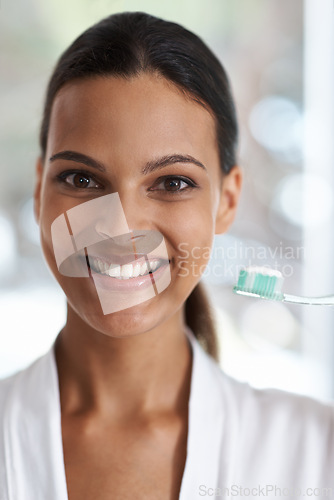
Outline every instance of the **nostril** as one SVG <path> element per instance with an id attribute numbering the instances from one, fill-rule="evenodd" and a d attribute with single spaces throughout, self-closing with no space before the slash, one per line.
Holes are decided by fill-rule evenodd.
<path id="1" fill-rule="evenodd" d="M 108 234 L 102 231 L 97 230 L 96 232 L 103 238 L 105 239 L 109 238 L 107 239 L 112 239 L 112 237 Z"/>
<path id="2" fill-rule="evenodd" d="M 133 241 L 135 240 L 136 241 L 142 238 L 146 237 L 146 235 L 133 235 L 132 229 L 131 231 L 130 229 L 131 239 Z"/>

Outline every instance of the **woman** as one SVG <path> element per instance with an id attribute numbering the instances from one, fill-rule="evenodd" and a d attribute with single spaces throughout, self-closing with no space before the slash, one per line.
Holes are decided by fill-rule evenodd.
<path id="1" fill-rule="evenodd" d="M 48 265 L 67 296 L 68 309 L 67 322 L 49 352 L 25 370 L 1 382 L 0 397 L 0 500 L 25 499 L 67 500 L 126 498 L 191 500 L 207 496 L 260 496 L 264 487 L 268 496 L 292 496 L 292 488 L 333 487 L 333 409 L 312 401 L 272 391 L 255 391 L 226 377 L 216 364 L 217 348 L 207 303 L 199 282 L 208 260 L 214 234 L 226 231 L 234 219 L 241 183 L 241 174 L 235 158 L 237 130 L 234 108 L 226 74 L 216 58 L 197 36 L 179 26 L 142 13 L 128 13 L 111 16 L 86 31 L 62 54 L 49 83 L 41 132 L 41 155 L 37 165 L 35 212 L 40 228 L 42 248 Z"/>

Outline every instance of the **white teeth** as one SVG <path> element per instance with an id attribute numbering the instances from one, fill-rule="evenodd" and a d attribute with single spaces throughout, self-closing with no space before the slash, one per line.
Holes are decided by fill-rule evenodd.
<path id="1" fill-rule="evenodd" d="M 110 267 L 106 273 L 107 274 L 111 277 L 120 277 L 121 270 L 120 266 L 113 266 L 115 267 Z"/>
<path id="2" fill-rule="evenodd" d="M 134 267 L 133 270 L 133 277 L 138 277 L 140 273 L 141 267 L 141 265 L 137 262 Z"/>
<path id="3" fill-rule="evenodd" d="M 124 264 L 126 265 L 122 265 L 121 270 L 121 277 L 124 278 L 128 278 L 132 277 L 133 273 L 133 268 L 132 264 Z"/>
<path id="4" fill-rule="evenodd" d="M 147 265 L 146 261 L 141 263 L 137 261 L 135 264 L 131 263 L 125 264 L 121 266 L 113 264 L 110 265 L 103 261 L 97 258 L 93 258 L 93 268 L 98 272 L 109 276 L 114 278 L 123 279 L 137 278 L 140 274 L 142 276 L 146 274 L 150 271 L 154 272 L 160 263 L 158 260 L 150 261 Z"/>
<path id="5" fill-rule="evenodd" d="M 151 270 L 153 271 L 157 268 L 158 262 L 159 261 L 153 261 L 151 264 Z"/>
<path id="6" fill-rule="evenodd" d="M 139 274 L 142 275 L 146 274 L 148 272 L 147 263 L 145 262 L 141 265 L 140 272 Z"/>

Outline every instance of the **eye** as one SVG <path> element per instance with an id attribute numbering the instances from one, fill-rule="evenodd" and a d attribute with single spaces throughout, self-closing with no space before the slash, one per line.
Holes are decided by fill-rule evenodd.
<path id="1" fill-rule="evenodd" d="M 149 190 L 154 191 L 165 191 L 169 193 L 175 193 L 187 190 L 196 187 L 196 184 L 190 179 L 179 176 L 170 176 L 161 178 L 155 183 L 154 187 Z"/>
<path id="2" fill-rule="evenodd" d="M 100 188 L 101 186 L 92 176 L 87 173 L 80 171 L 72 171 L 70 172 L 64 172 L 58 176 L 58 180 L 76 189 L 85 189 Z"/>

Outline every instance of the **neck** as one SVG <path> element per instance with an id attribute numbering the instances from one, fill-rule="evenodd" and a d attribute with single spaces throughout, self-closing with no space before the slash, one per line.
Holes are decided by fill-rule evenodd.
<path id="1" fill-rule="evenodd" d="M 82 414 L 112 415 L 122 418 L 141 413 L 147 414 L 155 412 L 183 412 L 187 406 L 189 396 L 192 359 L 190 346 L 184 330 L 183 318 L 181 313 L 149 331 L 121 338 L 116 338 L 94 330 L 77 315 L 72 309 L 68 307 L 68 317 L 66 325 L 57 338 L 55 347 L 56 361 L 58 370 L 61 406 L 63 414 Z"/>

